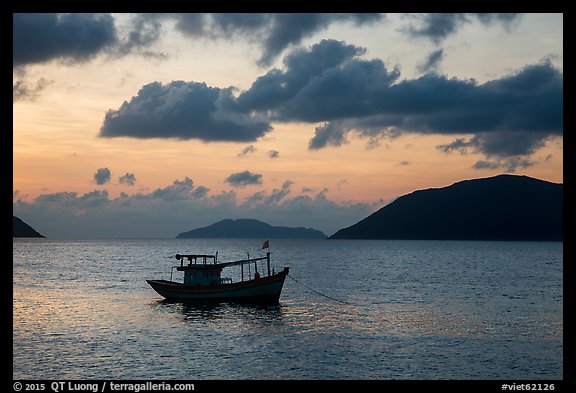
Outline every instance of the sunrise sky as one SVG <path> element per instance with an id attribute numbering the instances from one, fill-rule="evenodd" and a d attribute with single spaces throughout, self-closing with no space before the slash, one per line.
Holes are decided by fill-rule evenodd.
<path id="1" fill-rule="evenodd" d="M 557 14 L 27 14 L 13 15 L 13 213 L 47 237 L 168 237 L 227 218 L 255 218 L 273 225 L 314 227 L 329 235 L 358 221 L 402 195 L 420 189 L 447 186 L 461 180 L 510 173 L 526 175 L 557 183 L 563 183 L 563 15 Z"/>

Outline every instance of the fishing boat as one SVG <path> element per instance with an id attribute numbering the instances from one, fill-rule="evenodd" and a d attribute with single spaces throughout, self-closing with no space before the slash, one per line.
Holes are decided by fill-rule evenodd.
<path id="1" fill-rule="evenodd" d="M 289 272 L 288 267 L 277 273 L 270 266 L 270 252 L 267 252 L 266 257 L 255 258 L 222 263 L 218 262 L 218 255 L 190 254 L 182 255 L 177 253 L 175 257 L 181 264 L 172 267 L 170 280 L 146 280 L 151 287 L 159 294 L 169 300 L 186 302 L 207 301 L 240 301 L 255 302 L 278 303 L 285 279 Z M 223 269 L 233 266 L 240 266 L 240 273 L 237 281 L 233 282 L 232 278 L 221 276 Z M 183 282 L 173 281 L 172 278 L 174 269 L 183 273 Z M 260 262 L 260 271 L 257 270 Z"/>

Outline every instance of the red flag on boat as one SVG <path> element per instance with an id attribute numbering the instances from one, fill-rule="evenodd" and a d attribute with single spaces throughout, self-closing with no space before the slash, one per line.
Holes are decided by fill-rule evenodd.
<path id="1" fill-rule="evenodd" d="M 262 248 L 263 249 L 268 249 L 269 247 L 269 241 L 267 240 L 263 243 Z"/>

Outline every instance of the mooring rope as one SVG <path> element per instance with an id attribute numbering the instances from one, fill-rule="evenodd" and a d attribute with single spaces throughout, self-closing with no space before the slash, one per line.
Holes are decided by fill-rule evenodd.
<path id="1" fill-rule="evenodd" d="M 288 274 L 287 275 L 287 276 L 296 282 L 310 290 L 322 296 L 332 300 L 338 302 L 345 304 L 349 304 L 351 303 L 331 297 L 320 292 L 312 288 L 305 284 L 300 282 Z"/>

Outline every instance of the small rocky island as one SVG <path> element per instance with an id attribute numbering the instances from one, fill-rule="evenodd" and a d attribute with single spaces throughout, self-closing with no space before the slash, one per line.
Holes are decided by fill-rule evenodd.
<path id="1" fill-rule="evenodd" d="M 248 239 L 254 238 L 261 239 L 326 239 L 327 236 L 322 232 L 311 228 L 275 226 L 253 219 L 225 219 L 209 226 L 196 229 L 178 234 L 175 238 L 225 238 Z"/>

